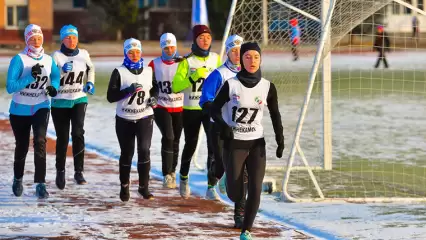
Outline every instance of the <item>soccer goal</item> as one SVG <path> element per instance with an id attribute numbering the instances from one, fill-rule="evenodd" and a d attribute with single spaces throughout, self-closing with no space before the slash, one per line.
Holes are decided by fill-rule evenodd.
<path id="1" fill-rule="evenodd" d="M 282 176 L 282 195 L 284 200 L 296 202 L 330 201 L 373 202 L 426 201 L 426 39 L 422 37 L 422 24 L 426 26 L 426 14 L 423 10 L 423 1 L 413 1 L 409 4 L 400 0 L 233 0 L 230 16 L 229 34 L 240 34 L 247 41 L 256 41 L 262 44 L 262 72 L 265 78 L 275 83 L 277 87 L 286 140 L 285 159 L 276 159 L 274 134 L 269 118 L 265 117 L 267 148 L 267 175 Z M 291 41 L 295 18 L 301 32 L 300 43 L 295 47 Z M 418 21 L 420 27 L 414 28 L 414 18 Z M 379 53 L 385 56 L 378 59 L 380 65 L 376 68 Z M 297 57 L 293 56 L 292 52 L 297 52 Z M 378 48 L 373 48 L 375 41 Z"/>

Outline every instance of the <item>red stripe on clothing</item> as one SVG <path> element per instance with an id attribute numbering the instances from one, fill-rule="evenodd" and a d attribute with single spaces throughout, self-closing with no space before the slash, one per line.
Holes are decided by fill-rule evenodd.
<path id="1" fill-rule="evenodd" d="M 183 111 L 183 107 L 178 107 L 174 108 L 166 107 L 159 105 L 157 105 L 157 109 L 158 108 L 166 109 L 167 112 L 172 113 L 177 112 L 181 112 Z"/>

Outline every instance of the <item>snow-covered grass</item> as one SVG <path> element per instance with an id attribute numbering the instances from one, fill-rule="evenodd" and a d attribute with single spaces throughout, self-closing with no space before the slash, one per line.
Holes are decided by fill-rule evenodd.
<path id="1" fill-rule="evenodd" d="M 340 55 L 333 56 L 333 156 L 334 172 L 316 172 L 322 186 L 334 193 L 351 195 L 351 190 L 358 186 L 357 195 L 381 196 L 386 188 L 386 194 L 401 196 L 404 192 L 416 195 L 424 194 L 426 144 L 425 140 L 426 126 L 426 98 L 425 73 L 422 65 L 426 59 L 425 53 L 403 52 L 389 54 L 391 68 L 387 70 L 371 70 L 376 54 Z M 299 229 L 328 238 L 338 237 L 352 239 L 424 239 L 426 235 L 424 228 L 426 221 L 422 216 L 423 211 L 420 205 L 394 204 L 291 204 L 277 201 L 278 195 L 262 195 L 261 212 L 265 215 L 294 226 Z M 311 59 L 305 58 L 298 62 L 292 62 L 285 56 L 275 55 L 264 55 L 263 62 L 263 70 L 268 79 L 272 80 L 278 85 L 280 104 L 286 140 L 286 148 L 283 159 L 276 159 L 274 155 L 276 146 L 270 120 L 265 116 L 268 166 L 285 166 L 304 95 Z M 106 103 L 105 96 L 99 95 L 91 99 L 88 109 L 86 124 L 86 137 L 88 146 L 97 151 L 114 158 L 118 156 L 119 150 L 114 127 L 114 105 Z M 317 84 L 314 89 L 314 93 L 302 133 L 301 146 L 311 165 L 319 165 L 321 161 L 321 85 Z M 98 78 L 99 88 L 97 93 L 102 93 L 109 73 L 122 59 L 95 59 L 95 65 L 99 71 Z M 159 176 L 161 168 L 160 151 L 160 132 L 155 127 L 152 149 L 153 174 Z M 197 194 L 203 195 L 206 187 L 205 173 L 192 167 L 191 174 L 191 185 Z M 312 183 L 307 181 L 306 174 L 294 173 L 291 192 L 299 195 L 304 189 L 312 187 Z M 200 148 L 200 156 L 196 160 L 200 165 L 205 166 L 206 149 Z M 8 104 L 1 104 L 0 110 L 7 112 Z M 271 173 L 280 180 L 282 175 L 275 172 Z M 10 98 L 3 96 L 2 102 L 6 103 Z M 182 150 L 184 138 L 182 136 L 181 145 Z M 50 133 L 54 133 L 50 123 Z M 298 157 L 296 163 L 301 164 Z"/>

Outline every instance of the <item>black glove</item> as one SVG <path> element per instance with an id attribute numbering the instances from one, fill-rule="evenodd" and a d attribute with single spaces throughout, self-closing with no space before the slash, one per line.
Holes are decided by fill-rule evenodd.
<path id="1" fill-rule="evenodd" d="M 44 66 L 42 64 L 41 66 L 38 62 L 37 64 L 33 66 L 31 70 L 31 74 L 33 78 L 36 78 L 36 76 L 41 74 L 42 72 L 41 68 Z"/>
<path id="2" fill-rule="evenodd" d="M 154 97 L 150 97 L 148 100 L 147 105 L 153 108 L 155 108 L 157 105 L 157 99 Z"/>
<path id="3" fill-rule="evenodd" d="M 221 132 L 220 134 L 222 139 L 225 140 L 230 140 L 234 139 L 234 136 L 232 127 L 228 126 L 224 127 L 222 127 Z"/>
<path id="4" fill-rule="evenodd" d="M 285 147 L 284 142 L 284 136 L 282 135 L 278 136 L 276 136 L 277 145 L 276 156 L 277 158 L 281 158 L 283 156 L 283 152 Z"/>
<path id="5" fill-rule="evenodd" d="M 57 90 L 52 86 L 47 86 L 45 91 L 46 95 L 49 95 L 51 97 L 55 97 L 57 94 Z"/>
<path id="6" fill-rule="evenodd" d="M 142 85 L 139 83 L 132 83 L 130 86 L 125 89 L 125 90 L 128 94 L 132 94 L 138 91 L 141 91 L 142 89 Z"/>
<path id="7" fill-rule="evenodd" d="M 212 104 L 212 102 L 208 102 L 210 101 L 206 102 L 205 102 L 202 107 L 202 112 L 205 116 L 206 115 L 210 116 L 210 111 Z"/>

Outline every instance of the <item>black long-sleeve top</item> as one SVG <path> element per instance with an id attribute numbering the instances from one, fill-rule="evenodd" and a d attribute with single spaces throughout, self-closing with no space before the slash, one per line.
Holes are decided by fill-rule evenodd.
<path id="1" fill-rule="evenodd" d="M 374 43 L 374 47 L 376 50 L 377 51 L 390 50 L 390 41 L 387 33 L 385 32 L 381 32 L 383 33 L 377 33 L 377 35 L 375 38 Z"/>
<path id="2" fill-rule="evenodd" d="M 267 104 L 276 138 L 277 143 L 284 142 L 283 128 L 281 120 L 281 115 L 279 111 L 277 91 L 275 85 L 271 82 L 267 97 Z M 222 116 L 222 107 L 226 102 L 230 101 L 229 96 L 229 86 L 228 82 L 225 82 L 216 97 L 211 108 L 211 115 L 215 122 L 224 127 L 228 126 L 224 120 Z M 244 86 L 250 88 L 254 87 L 257 83 L 253 85 L 250 85 L 242 81 L 241 82 Z M 241 142 L 241 140 L 233 140 L 236 141 Z"/>
<path id="3" fill-rule="evenodd" d="M 121 85 L 121 78 L 119 73 L 117 69 L 114 69 L 110 78 L 109 84 L 107 92 L 107 100 L 111 103 L 119 101 L 126 97 L 128 94 L 125 89 L 121 90 L 120 91 Z M 149 92 L 151 97 L 155 97 L 156 99 L 158 98 L 159 90 L 158 86 L 156 81 L 154 72 L 153 71 L 152 82 L 152 87 Z M 142 73 L 144 68 L 143 67 L 139 69 L 127 69 L 133 74 L 138 75 Z"/>

